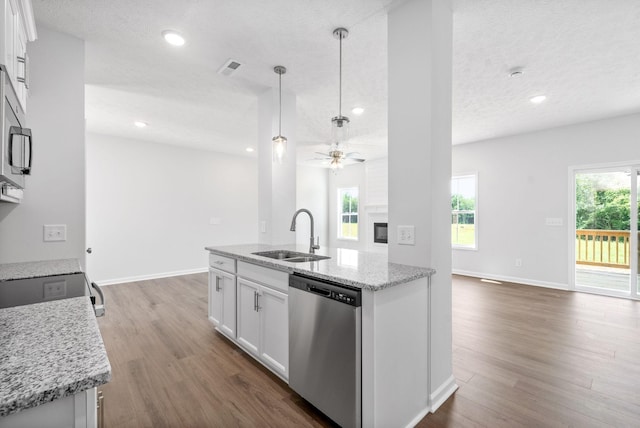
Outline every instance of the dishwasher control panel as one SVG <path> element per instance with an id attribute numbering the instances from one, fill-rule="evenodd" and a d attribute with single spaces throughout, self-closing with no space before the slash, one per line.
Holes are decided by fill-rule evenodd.
<path id="1" fill-rule="evenodd" d="M 294 274 L 290 276 L 289 283 L 290 287 L 296 288 L 328 299 L 337 301 L 348 305 L 357 307 L 361 306 L 361 290 L 349 288 L 337 283 L 329 282 Z"/>

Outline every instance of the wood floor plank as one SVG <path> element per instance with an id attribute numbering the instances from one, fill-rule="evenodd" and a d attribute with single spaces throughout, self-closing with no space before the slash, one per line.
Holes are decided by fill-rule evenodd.
<path id="1" fill-rule="evenodd" d="M 418 427 L 577 427 L 636 426 L 640 416 L 640 302 L 513 284 L 485 284 L 474 278 L 453 276 L 453 367 L 460 389 L 434 413 L 419 422 Z M 107 316 L 98 319 L 112 367 L 113 381 L 104 386 L 106 427 L 329 427 L 333 423 L 294 392 L 286 384 L 216 331 L 207 319 L 207 274 L 185 276 L 115 285 L 104 287 L 108 305 Z"/>

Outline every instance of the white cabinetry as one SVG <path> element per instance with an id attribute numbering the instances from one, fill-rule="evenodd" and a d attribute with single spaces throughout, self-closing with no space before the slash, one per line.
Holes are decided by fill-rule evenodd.
<path id="1" fill-rule="evenodd" d="M 218 330 L 236 343 L 244 350 L 287 382 L 289 373 L 288 352 L 288 289 L 289 273 L 260 266 L 211 253 L 209 257 L 209 292 L 208 317 Z"/>
<path id="2" fill-rule="evenodd" d="M 230 338 L 235 340 L 236 336 L 236 289 L 235 260 L 220 256 L 210 255 L 209 282 L 209 303 L 208 314 L 209 318 L 217 328 L 221 332 Z M 210 266 L 216 266 L 216 269 Z"/>
<path id="3" fill-rule="evenodd" d="M 1 40 L 0 45 L 2 62 L 5 66 L 12 85 L 16 92 L 22 108 L 26 111 L 26 103 L 29 86 L 29 70 L 27 50 L 27 42 L 35 40 L 36 34 L 31 0 L 0 0 L 2 5 L 3 25 L 4 29 L 0 33 Z"/>
<path id="4" fill-rule="evenodd" d="M 0 418 L 0 428 L 95 428 L 101 425 L 99 421 L 101 418 L 97 408 L 97 389 L 94 387 L 71 396 L 59 399 Z"/>
<path id="5" fill-rule="evenodd" d="M 238 293 L 237 310 L 238 318 L 237 341 L 248 352 L 285 380 L 288 379 L 288 298 L 288 274 L 283 272 L 246 263 L 239 261 L 238 266 L 238 276 L 237 281 Z"/>

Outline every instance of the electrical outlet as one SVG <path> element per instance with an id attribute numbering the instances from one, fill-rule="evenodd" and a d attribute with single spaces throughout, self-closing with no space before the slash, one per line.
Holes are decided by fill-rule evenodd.
<path id="1" fill-rule="evenodd" d="M 403 245 L 415 245 L 415 226 L 411 225 L 400 225 L 397 227 L 398 237 L 398 244 Z"/>
<path id="2" fill-rule="evenodd" d="M 518 267 L 522 267 L 522 259 L 518 258 L 516 259 L 515 260 L 515 266 Z"/>
<path id="3" fill-rule="evenodd" d="M 44 228 L 44 241 L 47 242 L 62 241 L 66 241 L 67 237 L 67 226 L 64 224 L 60 224 L 58 225 L 44 225 L 43 230 Z"/>
<path id="4" fill-rule="evenodd" d="M 563 224 L 563 218 L 545 218 L 545 225 L 548 226 L 562 226 Z"/>
<path id="5" fill-rule="evenodd" d="M 66 281 L 61 281 L 49 282 L 43 284 L 44 289 L 43 290 L 43 297 L 46 299 L 54 299 L 66 296 Z"/>

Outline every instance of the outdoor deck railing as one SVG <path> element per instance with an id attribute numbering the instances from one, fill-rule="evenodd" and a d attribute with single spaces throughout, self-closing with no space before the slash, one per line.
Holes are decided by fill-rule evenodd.
<path id="1" fill-rule="evenodd" d="M 629 268 L 629 243 L 630 231 L 625 231 L 582 229 L 576 230 L 576 264 L 624 268 Z"/>

